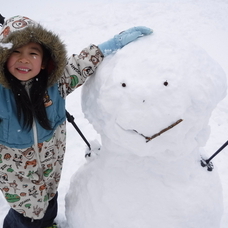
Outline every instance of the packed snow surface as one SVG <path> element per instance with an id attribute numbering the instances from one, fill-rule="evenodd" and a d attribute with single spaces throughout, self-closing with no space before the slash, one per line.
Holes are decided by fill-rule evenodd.
<path id="1" fill-rule="evenodd" d="M 227 228 L 228 220 L 228 147 L 212 160 L 215 167 L 212 173 L 199 165 L 200 153 L 206 158 L 210 156 L 227 140 L 228 122 L 228 100 L 227 95 L 221 102 L 225 86 L 222 69 L 228 74 L 227 58 L 228 54 L 228 2 L 224 0 L 136 0 L 130 1 L 124 0 L 111 2 L 107 0 L 66 0 L 34 1 L 22 0 L 18 2 L 7 0 L 0 13 L 7 18 L 18 14 L 30 17 L 59 34 L 66 45 L 69 54 L 77 53 L 90 44 L 100 44 L 120 32 L 131 27 L 141 25 L 154 29 L 154 34 L 143 38 L 125 47 L 114 55 L 106 57 L 95 77 L 90 80 L 83 90 L 91 89 L 87 97 L 84 93 L 82 101 L 85 113 L 102 137 L 94 129 L 85 117 L 81 109 L 81 87 L 67 98 L 67 110 L 74 115 L 76 122 L 86 137 L 94 146 L 93 156 L 86 161 L 85 157 L 86 145 L 72 126 L 68 123 L 67 148 L 62 177 L 59 188 L 59 213 L 56 221 L 63 228 L 83 226 L 81 218 L 77 219 L 80 215 L 84 218 L 97 215 L 96 220 L 99 224 L 103 218 L 105 224 L 113 224 L 108 227 L 117 227 L 117 222 L 121 221 L 119 228 L 128 220 L 133 227 L 147 227 L 146 222 L 161 224 L 186 224 L 186 218 L 190 219 L 187 227 L 202 227 Z M 93 94 L 97 97 L 101 91 L 105 92 L 109 85 L 111 89 L 109 97 L 97 106 L 98 100 L 91 104 Z M 0 227 L 9 208 L 4 198 L 0 195 Z M 143 135 L 150 137 L 175 123 L 180 119 L 184 120 L 159 136 L 146 143 Z M 156 209 L 153 214 L 144 212 L 151 208 Z M 104 117 L 113 106 L 110 118 Z M 115 126 L 105 138 L 106 133 L 113 124 Z M 152 113 L 151 118 L 139 109 Z M 90 118 L 92 111 L 99 120 Z M 98 89 L 103 82 L 105 86 L 99 93 Z M 108 80 L 104 81 L 106 72 L 110 73 Z M 136 103 L 139 108 L 132 109 L 132 103 Z M 202 217 L 192 216 L 198 212 Z M 106 126 L 102 120 L 110 121 Z M 109 204 L 114 206 L 105 211 Z M 188 112 L 188 107 L 196 107 Z M 84 189 L 88 194 L 85 200 Z M 133 137 L 135 142 L 128 143 Z M 137 147 L 142 148 L 140 155 Z M 148 73 L 148 61 L 151 65 Z M 125 97 L 119 97 L 118 91 Z M 150 189 L 157 197 L 151 195 Z M 123 219 L 122 214 L 128 215 Z M 147 84 L 152 85 L 149 90 Z M 130 145 L 137 145 L 133 149 Z M 212 208 L 214 202 L 218 203 Z M 139 116 L 136 120 L 135 113 Z M 124 135 L 124 140 L 119 135 Z M 145 121 L 147 125 L 141 125 Z M 78 214 L 72 214 L 75 210 Z M 136 47 L 141 47 L 139 51 Z M 163 84 L 167 81 L 168 85 Z"/>

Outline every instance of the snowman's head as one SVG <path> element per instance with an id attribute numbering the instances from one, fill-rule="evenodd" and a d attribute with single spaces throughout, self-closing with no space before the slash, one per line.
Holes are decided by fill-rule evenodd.
<path id="1" fill-rule="evenodd" d="M 82 100 L 82 105 L 86 118 L 90 121 L 101 137 L 103 144 L 112 146 L 115 145 L 125 151 L 131 152 L 140 156 L 154 156 L 158 157 L 163 156 L 178 157 L 184 154 L 188 154 L 193 150 L 205 144 L 208 138 L 209 132 L 208 122 L 212 111 L 220 100 L 225 96 L 226 85 L 226 81 L 224 73 L 220 66 L 213 60 L 209 56 L 206 52 L 192 44 L 179 38 L 178 42 L 164 34 L 156 34 L 141 38 L 123 48 L 113 55 L 106 57 L 94 76 L 88 79 L 83 89 Z"/>

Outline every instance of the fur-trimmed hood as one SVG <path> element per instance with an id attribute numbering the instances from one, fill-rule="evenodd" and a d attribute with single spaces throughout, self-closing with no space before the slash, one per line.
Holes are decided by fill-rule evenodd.
<path id="1" fill-rule="evenodd" d="M 40 44 L 46 48 L 50 52 L 51 58 L 48 62 L 47 67 L 49 74 L 48 86 L 53 85 L 62 75 L 67 62 L 65 46 L 64 45 L 57 35 L 52 32 L 47 30 L 42 26 L 34 21 L 26 17 L 22 16 L 15 16 L 5 21 L 2 28 L 0 32 L 0 84 L 5 87 L 10 88 L 4 74 L 4 67 L 7 60 L 15 48 L 17 48 L 29 43 L 30 42 L 35 42 Z"/>

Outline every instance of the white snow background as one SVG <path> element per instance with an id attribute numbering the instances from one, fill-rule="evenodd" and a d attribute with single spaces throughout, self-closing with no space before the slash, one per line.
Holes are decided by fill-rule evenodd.
<path id="1" fill-rule="evenodd" d="M 22 0 L 17 2 L 10 0 L 1 5 L 1 9 L 0 13 L 7 18 L 16 15 L 22 15 L 27 16 L 41 23 L 46 27 L 56 32 L 66 44 L 69 54 L 78 53 L 85 47 L 92 43 L 97 44 L 104 42 L 118 33 L 133 26 L 143 25 L 151 28 L 156 32 L 163 32 L 172 34 L 181 41 L 184 38 L 198 45 L 207 51 L 210 56 L 219 63 L 226 73 L 228 73 L 228 46 L 227 42 L 228 38 L 228 0 L 203 0 L 199 1 L 195 0 L 147 0 L 129 1 L 125 0 L 117 1 L 106 1 L 92 0 L 82 1 L 74 0 L 54 1 L 50 0 L 34 1 Z M 59 212 L 57 221 L 62 228 L 68 227 L 65 215 L 65 196 L 69 188 L 72 175 L 86 162 L 84 157 L 86 146 L 71 124 L 69 122 L 67 137 L 67 149 L 62 176 L 59 188 Z M 214 110 L 210 120 L 211 134 L 204 149 L 209 157 L 223 144 L 228 140 L 227 134 L 228 128 L 228 98 L 226 97 Z M 74 115 L 77 124 L 88 140 L 99 139 L 99 137 L 85 118 L 81 110 L 81 87 L 67 98 L 67 108 L 70 113 Z M 220 228 L 227 228 L 228 224 L 228 146 L 213 160 L 215 170 L 219 173 L 223 189 L 223 193 L 224 211 Z M 1 194 L 0 199 L 0 227 L 9 208 L 5 200 Z M 143 221 L 140 227 L 144 227 Z M 199 202 L 201 197 L 199 194 Z"/>

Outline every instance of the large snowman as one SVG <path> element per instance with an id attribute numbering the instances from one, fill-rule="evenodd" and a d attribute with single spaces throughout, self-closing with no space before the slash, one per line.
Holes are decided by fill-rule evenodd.
<path id="1" fill-rule="evenodd" d="M 201 156 L 205 154 L 202 148 L 208 139 L 210 131 L 208 124 L 211 113 L 221 99 L 225 96 L 226 80 L 224 73 L 218 64 L 208 56 L 205 51 L 188 42 L 176 37 L 171 37 L 166 34 L 156 32 L 151 36 L 145 37 L 130 44 L 113 55 L 106 57 L 94 77 L 90 78 L 84 86 L 82 96 L 82 106 L 84 114 L 99 134 L 101 139 L 101 146 L 94 147 L 88 160 L 72 178 L 71 185 L 66 198 L 66 214 L 70 227 L 77 228 L 219 228 L 223 209 L 221 184 L 215 168 L 211 173 L 200 165 Z"/>

